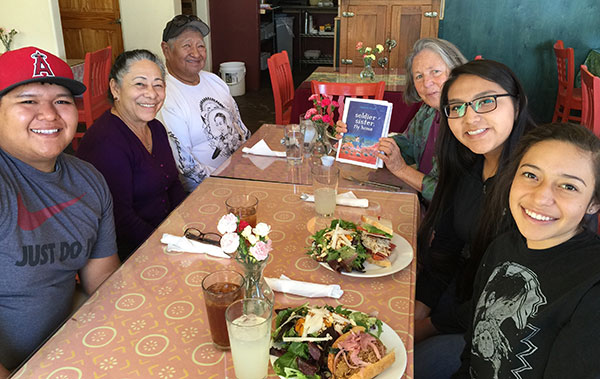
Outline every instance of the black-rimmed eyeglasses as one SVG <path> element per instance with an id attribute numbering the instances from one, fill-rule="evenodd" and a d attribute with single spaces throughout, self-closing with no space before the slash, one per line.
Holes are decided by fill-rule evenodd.
<path id="1" fill-rule="evenodd" d="M 204 233 L 199 230 L 195 228 L 187 228 L 184 233 L 184 235 L 186 238 L 200 242 L 207 243 L 213 245 L 220 246 L 221 235 L 217 233 L 212 232 Z"/>
<path id="2" fill-rule="evenodd" d="M 497 98 L 501 97 L 510 96 L 514 96 L 511 94 L 506 93 L 506 94 L 489 95 L 480 97 L 475 99 L 469 102 L 463 102 L 451 103 L 443 107 L 445 115 L 450 119 L 461 118 L 466 114 L 467 106 L 469 106 L 477 113 L 481 114 L 491 112 L 497 108 Z"/>

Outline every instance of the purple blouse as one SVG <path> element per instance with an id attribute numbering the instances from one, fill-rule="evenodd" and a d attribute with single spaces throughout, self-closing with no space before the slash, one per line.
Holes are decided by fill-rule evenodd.
<path id="1" fill-rule="evenodd" d="M 166 132 L 161 122 L 155 119 L 148 123 L 152 136 L 152 153 L 149 153 L 139 139 L 120 118 L 114 115 L 108 110 L 91 126 L 82 139 L 77 152 L 78 157 L 91 163 L 101 172 L 106 180 L 112 195 L 119 256 L 123 260 L 131 254 L 184 198 L 186 194 L 180 182 Z"/>

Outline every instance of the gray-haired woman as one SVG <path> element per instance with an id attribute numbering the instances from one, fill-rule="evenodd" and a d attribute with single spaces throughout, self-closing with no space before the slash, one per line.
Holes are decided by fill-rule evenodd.
<path id="1" fill-rule="evenodd" d="M 110 92 L 108 96 L 114 106 L 94 122 L 82 139 L 77 156 L 91 163 L 103 174 L 113 197 L 113 205 L 119 257 L 124 260 L 140 245 L 165 218 L 186 196 L 178 177 L 178 173 L 164 126 L 154 118 L 165 100 L 165 70 L 161 61 L 151 51 L 141 50 L 124 51 L 115 61 L 109 76 Z"/>
<path id="2" fill-rule="evenodd" d="M 434 151 L 435 141 L 439 127 L 440 94 L 443 86 L 453 68 L 466 63 L 466 59 L 456 46 L 446 40 L 434 38 L 425 38 L 417 41 L 414 46 L 406 61 L 407 85 L 404 98 L 407 103 L 424 102 L 409 124 L 405 132 L 392 138 L 380 138 L 380 150 L 386 154 L 378 155 L 393 174 L 421 193 L 423 198 L 428 202 L 432 198 L 437 182 L 437 165 L 434 159 Z M 338 133 L 346 132 L 346 125 L 339 121 L 337 129 Z"/>

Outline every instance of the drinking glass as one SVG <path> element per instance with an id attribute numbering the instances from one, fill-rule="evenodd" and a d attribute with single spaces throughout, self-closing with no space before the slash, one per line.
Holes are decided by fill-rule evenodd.
<path id="1" fill-rule="evenodd" d="M 229 306 L 226 311 L 227 328 L 229 335 L 236 379 L 261 379 L 267 377 L 268 372 L 272 314 L 273 304 L 263 299 L 250 298 L 236 301 Z"/>
<path id="2" fill-rule="evenodd" d="M 311 168 L 311 172 L 313 180 L 313 186 L 315 202 L 315 209 L 317 214 L 324 217 L 332 216 L 335 211 L 337 190 L 340 169 L 334 166 L 330 166 L 316 165 Z"/>
<path id="3" fill-rule="evenodd" d="M 297 165 L 302 163 L 303 153 L 304 136 L 300 128 L 300 125 L 295 124 L 285 125 L 284 132 L 284 138 L 286 150 L 286 156 L 288 164 Z"/>
<path id="4" fill-rule="evenodd" d="M 306 155 L 311 153 L 314 142 L 316 135 L 316 129 L 312 120 L 308 119 L 308 120 L 303 117 L 305 116 L 299 116 L 299 121 L 300 129 L 304 136 L 304 154 Z"/>
<path id="5" fill-rule="evenodd" d="M 228 198 L 225 203 L 226 207 L 228 213 L 232 213 L 239 217 L 240 219 L 245 221 L 253 227 L 256 227 L 257 221 L 257 215 L 258 199 L 256 196 L 244 194 L 234 195 Z"/>
<path id="6" fill-rule="evenodd" d="M 226 321 L 225 314 L 227 307 L 235 301 L 243 298 L 245 280 L 242 274 L 232 270 L 215 271 L 209 274 L 203 279 L 202 284 L 207 317 L 208 319 L 213 343 L 219 350 L 229 350 L 230 346 L 230 342 L 226 328 Z"/>

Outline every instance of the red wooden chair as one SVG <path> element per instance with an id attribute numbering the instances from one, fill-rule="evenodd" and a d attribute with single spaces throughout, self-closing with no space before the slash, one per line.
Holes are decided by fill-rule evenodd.
<path id="1" fill-rule="evenodd" d="M 112 49 L 110 45 L 106 48 L 93 52 L 86 53 L 84 64 L 83 82 L 87 89 L 81 98 L 76 98 L 76 103 L 78 110 L 79 123 L 85 124 L 85 131 L 89 128 L 98 117 L 111 107 L 108 97 L 109 85 L 108 80 L 111 67 L 112 53 Z M 79 141 L 85 133 L 86 132 L 77 132 L 72 142 L 73 149 L 77 150 Z"/>
<path id="2" fill-rule="evenodd" d="M 591 74 L 585 65 L 581 65 L 582 91 L 582 125 L 593 131 L 596 135 L 600 137 L 600 78 Z"/>
<path id="3" fill-rule="evenodd" d="M 385 88 L 385 82 L 383 81 L 371 83 L 341 83 L 325 82 L 311 81 L 311 85 L 312 93 L 320 95 L 330 95 L 336 97 L 339 104 L 338 112 L 340 116 L 343 115 L 344 103 L 344 98 L 349 96 L 350 97 L 369 98 L 379 100 L 383 99 Z"/>
<path id="4" fill-rule="evenodd" d="M 574 53 L 573 48 L 564 48 L 563 40 L 558 40 L 554 45 L 554 49 L 557 63 L 558 79 L 558 90 L 556 103 L 552 121 L 553 122 L 557 121 L 560 117 L 560 122 L 581 121 L 581 117 L 571 115 L 571 111 L 581 111 L 582 107 L 582 99 L 581 88 L 574 88 L 574 80 L 575 76 L 574 63 Z"/>
<path id="5" fill-rule="evenodd" d="M 275 106 L 276 124 L 289 124 L 291 120 L 291 113 L 294 96 L 294 85 L 287 51 L 283 50 L 282 52 L 274 54 L 267 61 L 273 92 Z"/>

